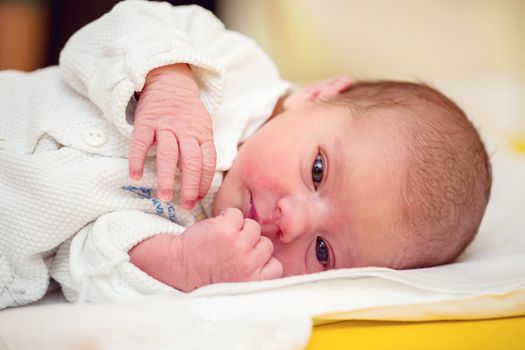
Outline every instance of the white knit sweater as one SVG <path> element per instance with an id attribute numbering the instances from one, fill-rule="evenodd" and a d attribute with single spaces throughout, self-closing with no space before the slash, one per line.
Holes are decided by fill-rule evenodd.
<path id="1" fill-rule="evenodd" d="M 166 3 L 139 1 L 123 1 L 109 13 L 83 28 L 72 37 L 61 54 L 60 65 L 31 73 L 0 72 L 0 308 L 30 303 L 42 297 L 47 290 L 50 275 L 60 282 L 67 299 L 96 301 L 119 300 L 170 290 L 129 263 L 128 250 L 140 241 L 157 233 L 180 233 L 189 225 L 209 214 L 209 207 L 222 178 L 222 172 L 229 169 L 236 155 L 238 144 L 248 138 L 270 115 L 277 101 L 289 88 L 289 84 L 281 80 L 275 66 L 252 40 L 228 30 L 210 13 L 196 6 L 174 7 Z M 178 208 L 178 187 L 172 204 L 164 204 L 155 199 L 154 157 L 147 160 L 143 179 L 137 184 L 127 177 L 127 156 L 132 130 L 133 92 L 142 90 L 146 74 L 152 69 L 163 65 L 182 62 L 190 64 L 198 81 L 203 102 L 212 115 L 217 156 L 217 171 L 210 193 L 191 214 Z"/>

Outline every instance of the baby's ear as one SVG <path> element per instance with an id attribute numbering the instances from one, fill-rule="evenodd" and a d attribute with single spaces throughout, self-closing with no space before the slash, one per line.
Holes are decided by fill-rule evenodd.
<path id="1" fill-rule="evenodd" d="M 317 101 L 326 100 L 339 94 L 349 89 L 352 84 L 352 80 L 346 76 L 341 76 L 339 77 L 319 82 L 305 86 L 294 92 L 284 100 L 283 106 L 285 110 L 289 110 L 297 108 L 304 107 Z"/>

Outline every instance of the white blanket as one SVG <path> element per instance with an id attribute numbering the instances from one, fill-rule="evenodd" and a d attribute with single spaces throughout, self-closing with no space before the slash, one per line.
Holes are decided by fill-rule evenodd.
<path id="1" fill-rule="evenodd" d="M 313 318 L 320 322 L 342 319 L 422 320 L 487 318 L 525 314 L 525 156 L 511 151 L 504 139 L 489 140 L 494 176 L 492 197 L 479 234 L 475 240 L 455 263 L 432 268 L 401 271 L 379 268 L 365 268 L 329 271 L 313 275 L 299 276 L 264 282 L 211 285 L 181 297 L 167 295 L 120 304 L 94 305 L 90 304 L 74 305 L 58 300 L 53 303 L 5 310 L 0 312 L 0 349 L 62 349 L 79 348 L 114 349 L 227 349 L 294 349 L 304 347 L 308 342 Z"/>

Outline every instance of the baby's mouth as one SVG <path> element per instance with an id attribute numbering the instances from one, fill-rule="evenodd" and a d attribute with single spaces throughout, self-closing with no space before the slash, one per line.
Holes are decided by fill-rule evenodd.
<path id="1" fill-rule="evenodd" d="M 280 237 L 282 234 L 279 228 L 276 224 L 267 222 L 267 221 L 262 222 L 256 210 L 251 192 L 249 192 L 249 199 L 248 204 L 244 211 L 244 217 L 250 219 L 254 220 L 260 224 L 261 228 L 261 235 L 265 236 L 273 240 Z"/>
<path id="2" fill-rule="evenodd" d="M 244 214 L 245 218 L 253 219 L 254 220 L 258 222 L 259 222 L 259 220 L 255 206 L 253 202 L 253 200 L 251 192 L 249 192 L 249 202 L 247 207 L 245 210 Z"/>

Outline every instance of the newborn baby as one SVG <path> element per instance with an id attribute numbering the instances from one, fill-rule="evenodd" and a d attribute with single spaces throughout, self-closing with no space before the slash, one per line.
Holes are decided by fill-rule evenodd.
<path id="1" fill-rule="evenodd" d="M 174 8 L 163 2 L 123 1 L 109 13 L 79 31 L 70 40 L 61 55 L 60 65 L 32 73 L 4 72 L 0 75 L 0 213 L 2 217 L 0 241 L 0 308 L 33 302 L 45 294 L 51 277 L 60 283 L 67 300 L 94 302 L 125 299 L 176 290 L 189 291 L 212 283 L 263 280 L 340 268 L 375 266 L 403 269 L 438 265 L 454 260 L 476 234 L 488 200 L 491 182 L 490 167 L 482 142 L 463 112 L 442 94 L 425 85 L 399 82 L 351 82 L 345 76 L 294 90 L 280 78 L 272 62 L 250 39 L 226 30 L 213 15 L 195 6 Z"/>
<path id="2" fill-rule="evenodd" d="M 490 166 L 484 147 L 477 133 L 462 111 L 444 95 L 426 85 L 403 82 L 361 82 L 319 103 L 312 97 L 331 85 L 344 85 L 344 79 L 337 79 L 331 82 L 314 85 L 289 97 L 286 110 L 276 115 L 240 147 L 238 155 L 214 199 L 213 217 L 197 223 L 180 236 L 157 236 L 136 246 L 131 252 L 132 262 L 156 278 L 181 289 L 189 290 L 210 283 L 227 280 L 247 280 L 273 278 L 283 276 L 312 273 L 329 269 L 374 266 L 402 269 L 434 266 L 452 261 L 461 253 L 477 232 L 489 197 L 491 182 Z M 161 268 L 171 256 L 181 257 L 176 266 L 192 266 L 174 275 L 173 269 Z M 273 258 L 268 259 L 273 245 Z"/>

